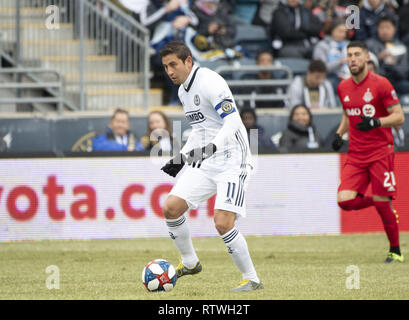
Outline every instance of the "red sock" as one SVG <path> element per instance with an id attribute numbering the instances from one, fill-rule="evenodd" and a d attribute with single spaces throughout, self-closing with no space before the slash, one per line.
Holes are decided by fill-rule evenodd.
<path id="1" fill-rule="evenodd" d="M 378 213 L 381 217 L 384 227 L 386 233 L 390 243 L 390 246 L 393 247 L 399 246 L 399 230 L 397 222 L 396 216 L 389 201 L 378 201 L 374 203 Z"/>
<path id="2" fill-rule="evenodd" d="M 372 197 L 366 196 L 362 196 L 358 195 L 355 199 L 346 201 L 338 202 L 338 205 L 343 209 L 348 211 L 353 210 L 357 210 L 369 207 L 370 206 L 374 205 L 374 203 Z"/>

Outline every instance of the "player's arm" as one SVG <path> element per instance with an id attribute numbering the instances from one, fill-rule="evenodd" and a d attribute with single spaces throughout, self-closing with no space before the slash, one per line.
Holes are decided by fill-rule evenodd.
<path id="1" fill-rule="evenodd" d="M 379 118 L 380 122 L 380 126 L 386 128 L 395 127 L 399 127 L 404 123 L 405 119 L 404 113 L 400 104 L 399 103 L 386 108 L 389 113 L 389 115 L 385 117 Z"/>
<path id="2" fill-rule="evenodd" d="M 343 136 L 347 131 L 348 133 L 349 125 L 349 119 L 344 109 L 341 121 L 339 126 L 334 136 L 332 144 L 332 148 L 336 151 L 337 151 L 342 147 L 343 143 L 342 135 Z"/>
<path id="3" fill-rule="evenodd" d="M 235 132 L 240 128 L 241 120 L 240 116 L 238 114 L 237 109 L 233 102 L 232 98 L 227 98 L 221 100 L 217 105 L 216 103 L 215 109 L 223 120 L 223 124 L 221 128 L 218 132 L 215 138 L 207 145 L 201 148 L 197 148 L 192 150 L 186 154 L 187 156 L 186 162 L 193 167 L 199 168 L 202 162 L 212 156 L 216 151 L 222 147 L 224 143 L 229 137 L 234 136 Z"/>
<path id="4" fill-rule="evenodd" d="M 387 79 L 385 78 L 381 84 L 380 94 L 384 106 L 389 114 L 388 116 L 379 118 L 367 117 L 361 116 L 362 120 L 361 122 L 357 124 L 357 129 L 363 131 L 367 131 L 379 127 L 389 128 L 394 127 L 398 127 L 404 123 L 404 114 L 395 91 L 393 87 Z"/>
<path id="5" fill-rule="evenodd" d="M 336 132 L 338 134 L 341 136 L 343 136 L 347 131 L 348 133 L 349 125 L 349 120 L 345 110 L 343 110 L 343 113 L 341 121 L 339 126 Z"/>
<path id="6" fill-rule="evenodd" d="M 404 114 L 400 104 L 398 103 L 387 108 L 389 115 L 385 117 L 376 118 L 370 117 L 361 116 L 362 120 L 361 122 L 357 124 L 357 128 L 362 131 L 367 131 L 379 127 L 388 128 L 397 127 L 401 126 L 404 122 L 405 118 L 404 119 Z"/>

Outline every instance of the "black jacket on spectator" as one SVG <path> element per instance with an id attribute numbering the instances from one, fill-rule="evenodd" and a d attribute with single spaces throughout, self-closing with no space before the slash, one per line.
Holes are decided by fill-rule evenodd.
<path id="1" fill-rule="evenodd" d="M 305 126 L 295 121 L 291 121 L 288 125 L 287 129 L 283 132 L 279 142 L 279 150 L 282 152 L 288 152 L 300 150 L 311 149 L 315 149 L 321 146 L 321 139 L 318 134 L 314 126 Z"/>
<path id="2" fill-rule="evenodd" d="M 268 136 L 266 136 L 264 128 L 260 126 L 256 125 L 253 129 L 257 129 L 258 137 L 258 150 L 261 151 L 261 150 L 268 151 L 276 150 L 276 146 L 274 144 Z M 250 142 L 251 143 L 252 143 L 250 135 L 250 130 L 247 130 L 248 138 Z"/>
<path id="3" fill-rule="evenodd" d="M 283 42 L 283 46 L 289 45 L 298 46 L 301 48 L 311 46 L 310 39 L 312 37 L 319 37 L 322 26 L 322 24 L 318 17 L 315 16 L 310 9 L 306 8 L 301 4 L 294 8 L 291 7 L 286 4 L 286 0 L 283 0 L 278 7 L 273 13 L 272 24 L 272 36 L 273 40 L 277 35 Z M 296 25 L 298 21 L 300 25 Z"/>
<path id="4" fill-rule="evenodd" d="M 399 8 L 399 36 L 401 40 L 405 43 L 405 45 L 409 47 L 409 3 L 404 6 Z"/>
<path id="5" fill-rule="evenodd" d="M 395 25 L 398 25 L 398 19 L 396 15 L 389 9 L 385 5 L 385 1 L 374 11 L 370 5 L 369 6 L 368 0 L 364 0 L 363 5 L 360 9 L 359 14 L 360 28 L 355 30 L 355 34 L 354 36 L 356 40 L 364 41 L 370 38 L 377 38 L 377 23 L 379 18 L 383 16 L 388 15 L 395 20 Z"/>

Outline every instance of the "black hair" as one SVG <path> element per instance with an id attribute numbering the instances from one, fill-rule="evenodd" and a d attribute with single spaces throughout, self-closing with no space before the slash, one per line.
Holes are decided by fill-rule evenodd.
<path id="1" fill-rule="evenodd" d="M 395 28 L 396 26 L 396 22 L 394 18 L 387 14 L 386 14 L 382 16 L 378 19 L 377 24 L 378 28 L 379 26 L 382 22 L 390 22 Z"/>
<path id="2" fill-rule="evenodd" d="M 356 41 L 352 41 L 347 45 L 347 49 L 353 48 L 354 47 L 358 47 L 362 49 L 367 52 L 369 51 L 367 46 L 366 43 L 358 40 L 354 40 Z"/>
<path id="3" fill-rule="evenodd" d="M 177 58 L 181 59 L 184 63 L 188 56 L 193 58 L 192 55 L 191 51 L 187 45 L 184 42 L 180 41 L 172 41 L 168 43 L 160 50 L 159 54 L 161 58 L 171 54 L 176 54 Z"/>
<path id="4" fill-rule="evenodd" d="M 289 124 L 292 120 L 296 109 L 300 107 L 304 108 L 307 112 L 309 115 L 310 119 L 309 126 L 312 126 L 312 123 L 313 117 L 310 109 L 303 104 L 298 104 L 292 107 L 289 118 Z"/>
<path id="5" fill-rule="evenodd" d="M 327 73 L 327 69 L 325 63 L 321 60 L 312 60 L 309 65 L 308 67 L 308 71 L 311 72 L 316 72 Z"/>

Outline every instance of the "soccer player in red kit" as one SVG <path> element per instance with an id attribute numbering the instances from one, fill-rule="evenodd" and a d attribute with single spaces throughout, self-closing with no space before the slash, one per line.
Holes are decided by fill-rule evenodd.
<path id="1" fill-rule="evenodd" d="M 349 130 L 349 148 L 346 161 L 341 173 L 341 180 L 337 196 L 338 205 L 345 210 L 358 210 L 371 206 L 375 207 L 382 220 L 390 245 L 389 254 L 384 262 L 388 263 L 396 261 L 403 262 L 404 258 L 400 251 L 397 217 L 392 206 L 392 200 L 396 195 L 396 182 L 394 171 L 393 137 L 391 128 L 402 125 L 404 121 L 404 114 L 394 89 L 386 78 L 368 71 L 369 56 L 367 47 L 363 42 L 353 41 L 347 47 L 347 63 L 352 77 L 341 82 L 337 88 L 338 94 L 343 106 L 343 116 L 332 143 L 333 149 L 337 151 L 343 146 L 342 136 Z M 372 186 L 373 197 L 364 195 L 370 182 Z"/>

